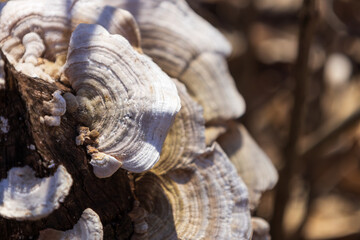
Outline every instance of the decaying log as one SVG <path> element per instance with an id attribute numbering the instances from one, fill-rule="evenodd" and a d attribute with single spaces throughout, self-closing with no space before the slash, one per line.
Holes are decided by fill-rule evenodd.
<path id="1" fill-rule="evenodd" d="M 13 66 L 5 58 L 6 82 L 6 89 L 1 91 L 1 111 L 0 115 L 7 119 L 9 130 L 6 134 L 2 133 L 1 138 L 2 153 L 1 158 L 1 177 L 6 179 L 8 170 L 15 166 L 30 166 L 35 170 L 38 177 L 48 177 L 53 175 L 57 167 L 61 163 L 72 177 L 73 181 L 69 194 L 60 205 L 58 209 L 54 211 L 46 218 L 30 222 L 18 222 L 1 218 L 0 228 L 6 239 L 17 239 L 23 236 L 37 236 L 40 230 L 47 228 L 53 228 L 59 230 L 71 229 L 75 225 L 84 209 L 90 207 L 100 216 L 102 221 L 110 224 L 113 219 L 118 219 L 117 225 L 124 226 L 116 233 L 120 236 L 130 236 L 132 231 L 130 219 L 127 215 L 132 203 L 132 196 L 125 171 L 119 171 L 109 179 L 100 179 L 91 173 L 85 149 L 76 145 L 75 140 L 77 133 L 77 120 L 67 113 L 62 118 L 61 125 L 57 127 L 49 126 L 40 122 L 39 117 L 43 115 L 43 101 L 51 101 L 52 93 L 59 89 L 68 90 L 65 86 L 52 84 L 39 78 L 32 78 L 16 71 Z"/>
<path id="2" fill-rule="evenodd" d="M 41 0 L 34 2 L 19 0 L 0 4 L 0 43 L 4 74 L 0 73 L 4 83 L 0 88 L 0 231 L 5 239 L 33 238 L 46 239 L 80 238 L 85 239 L 249 239 L 253 236 L 250 212 L 261 193 L 275 184 L 277 176 L 269 160 L 253 142 L 243 127 L 235 127 L 228 122 L 244 113 L 245 105 L 228 72 L 225 58 L 230 52 L 229 44 L 217 30 L 194 13 L 184 1 L 165 1 L 161 0 L 141 1 L 136 5 L 136 1 L 91 1 Z M 226 154 L 232 158 L 226 139 L 229 133 L 240 134 L 246 141 L 237 144 L 236 157 L 245 163 L 235 167 Z M 255 171 L 257 165 L 265 165 L 260 172 L 264 179 Z"/>

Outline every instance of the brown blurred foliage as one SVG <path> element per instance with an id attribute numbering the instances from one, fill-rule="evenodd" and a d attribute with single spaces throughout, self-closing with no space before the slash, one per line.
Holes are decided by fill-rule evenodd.
<path id="1" fill-rule="evenodd" d="M 360 0 L 316 0 L 317 15 L 309 53 L 306 93 L 304 101 L 306 110 L 301 116 L 303 126 L 296 142 L 297 158 L 289 176 L 285 179 L 280 178 L 278 186 L 275 190 L 264 195 L 260 207 L 253 215 L 263 217 L 269 221 L 277 239 L 360 239 L 360 128 L 358 124 L 360 116 Z M 288 159 L 284 158 L 284 149 L 288 143 L 291 120 L 296 88 L 296 68 L 299 45 L 301 9 L 306 0 L 243 0 L 188 0 L 189 4 L 202 16 L 222 31 L 233 46 L 233 53 L 229 61 L 230 70 L 236 81 L 239 90 L 246 100 L 247 106 L 246 114 L 239 120 L 246 126 L 280 171 L 286 167 Z M 288 189 L 281 189 L 281 182 L 287 182 L 289 186 L 289 198 L 282 207 L 285 212 L 282 222 L 271 221 L 274 215 L 274 192 L 282 193 Z M 276 233 L 280 227 L 281 233 Z"/>

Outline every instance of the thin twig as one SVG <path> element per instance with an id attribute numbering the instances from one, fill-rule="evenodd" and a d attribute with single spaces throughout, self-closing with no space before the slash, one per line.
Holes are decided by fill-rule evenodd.
<path id="1" fill-rule="evenodd" d="M 297 240 L 303 240 L 303 234 L 302 234 L 304 227 L 305 229 L 306 224 L 310 217 L 314 207 L 314 201 L 316 198 L 316 197 L 312 188 L 310 188 L 307 199 L 306 200 L 306 207 L 304 215 L 302 220 L 290 239 Z"/>
<path id="2" fill-rule="evenodd" d="M 301 158 L 306 160 L 310 163 L 308 159 L 312 159 L 312 156 L 315 156 L 320 152 L 327 146 L 332 142 L 337 139 L 340 134 L 351 129 L 359 124 L 360 120 L 360 109 L 358 109 L 338 125 L 328 131 L 324 134 L 320 135 L 316 141 L 310 146 L 305 149 L 301 154 Z"/>
<path id="3" fill-rule="evenodd" d="M 325 169 L 325 167 L 329 162 L 329 158 L 319 158 L 318 154 L 337 138 L 340 134 L 350 130 L 359 124 L 360 118 L 360 109 L 358 109 L 341 123 L 324 134 L 321 134 L 316 141 L 301 154 L 301 158 L 305 163 L 305 172 L 308 176 L 310 174 L 310 178 L 304 179 L 304 183 L 309 184 L 309 191 L 308 198 L 306 202 L 306 208 L 304 216 L 295 232 L 290 239 L 296 240 L 300 239 L 304 239 L 303 231 L 309 218 L 313 208 L 314 202 L 320 194 L 331 191 L 339 182 L 343 178 L 340 176 L 336 176 L 335 171 L 340 168 L 340 163 L 341 162 L 337 161 L 338 164 L 328 164 L 328 171 L 332 171 L 331 175 L 331 179 L 327 181 L 327 186 L 324 190 L 323 186 L 321 193 L 316 188 L 317 182 L 320 179 L 314 179 L 315 175 L 310 173 L 314 166 L 315 163 L 319 169 L 322 165 Z M 346 151 L 348 153 L 340 153 L 331 157 L 334 159 L 348 159 L 347 154 L 353 155 L 353 150 L 358 148 L 358 144 L 354 144 L 351 149 Z M 310 159 L 318 159 L 315 161 L 310 161 Z M 319 178 L 322 176 L 317 176 Z"/>
<path id="4" fill-rule="evenodd" d="M 314 209 L 316 199 L 321 196 L 329 193 L 343 180 L 344 176 L 343 172 L 338 170 L 344 165 L 349 164 L 349 162 L 354 161 L 354 156 L 358 155 L 354 151 L 358 152 L 359 144 L 355 141 L 350 148 L 343 151 L 340 151 L 330 156 L 325 157 L 320 161 L 320 165 L 315 168 L 312 166 L 308 166 L 306 172 L 307 176 L 304 180 L 304 185 L 308 186 L 308 196 L 305 205 L 306 205 L 304 215 L 299 224 L 297 228 L 292 235 L 290 239 L 295 240 L 301 240 L 305 239 L 304 233 L 303 231 Z M 319 175 L 318 169 L 322 169 Z M 342 159 L 342 161 L 338 161 L 338 159 Z"/>
<path id="5" fill-rule="evenodd" d="M 315 0 L 305 0 L 302 9 L 302 16 L 300 24 L 298 53 L 294 71 L 295 82 L 294 105 L 292 112 L 291 119 L 288 141 L 283 154 L 283 159 L 284 165 L 279 175 L 280 176 L 275 197 L 274 214 L 271 223 L 272 238 L 278 240 L 284 240 L 284 235 L 282 225 L 284 217 L 285 209 L 289 199 L 290 187 L 290 179 L 292 178 L 294 171 L 294 167 L 298 158 L 297 146 L 302 129 L 302 125 L 305 111 L 306 93 L 308 78 L 308 67 L 309 53 L 317 16 Z"/>

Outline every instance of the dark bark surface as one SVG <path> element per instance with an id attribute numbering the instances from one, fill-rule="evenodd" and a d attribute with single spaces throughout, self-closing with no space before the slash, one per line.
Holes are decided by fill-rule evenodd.
<path id="1" fill-rule="evenodd" d="M 74 180 L 69 194 L 59 208 L 53 212 L 47 217 L 37 221 L 17 221 L 0 218 L 0 239 L 27 239 L 37 237 L 39 231 L 46 228 L 52 228 L 60 230 L 71 229 L 80 217 L 84 209 L 91 208 L 99 215 L 104 227 L 104 239 L 128 239 L 132 233 L 133 229 L 131 221 L 127 214 L 131 211 L 133 199 L 126 171 L 120 170 L 110 178 L 102 179 L 96 178 L 89 163 L 89 159 L 83 146 L 76 146 L 75 141 L 78 123 L 76 117 L 66 113 L 61 119 L 61 125 L 57 127 L 50 127 L 40 122 L 40 117 L 49 113 L 44 112 L 43 101 L 50 101 L 55 90 L 70 91 L 67 87 L 57 83 L 50 83 L 38 78 L 31 78 L 17 72 L 5 59 L 6 83 L 6 89 L 0 89 L 0 115 L 7 119 L 10 126 L 9 132 L 0 134 L 0 179 L 7 178 L 7 171 L 14 166 L 30 165 L 36 172 L 37 177 L 45 177 L 53 174 L 59 164 L 63 164 Z M 49 168 L 51 162 L 55 162 L 55 167 Z M 35 146 L 36 150 L 31 150 L 31 144 Z"/>

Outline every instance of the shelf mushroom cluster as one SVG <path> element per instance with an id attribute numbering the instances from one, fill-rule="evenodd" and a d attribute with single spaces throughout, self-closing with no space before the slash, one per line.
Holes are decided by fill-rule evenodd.
<path id="1" fill-rule="evenodd" d="M 183 0 L 121 0 L 117 1 L 105 0 L 84 1 L 46 0 L 35 1 L 17 0 L 0 4 L 0 45 L 3 55 L 16 71 L 34 78 L 40 78 L 52 84 L 62 84 L 72 88 L 71 92 L 62 93 L 58 90 L 53 93 L 53 100 L 44 103 L 45 115 L 39 117 L 39 121 L 51 128 L 61 127 L 61 119 L 64 114 L 71 114 L 79 122 L 76 144 L 86 149 L 93 172 L 98 178 L 108 178 L 121 168 L 133 173 L 140 173 L 136 180 L 134 209 L 129 214 L 134 224 L 133 239 L 249 239 L 252 234 L 250 210 L 256 207 L 262 192 L 272 188 L 277 180 L 277 174 L 271 162 L 251 138 L 244 127 L 234 120 L 245 112 L 245 103 L 227 69 L 226 58 L 231 52 L 231 47 L 224 37 L 207 22 L 195 14 Z M 69 193 L 72 182 L 65 168 L 60 165 L 54 176 L 59 184 L 50 184 L 51 180 L 36 180 L 37 192 L 28 194 L 26 199 L 22 197 L 3 197 L 0 201 L 0 215 L 6 218 L 21 220 L 32 220 L 48 216 Z M 33 218 L 9 214 L 3 210 L 9 205 L 8 201 L 17 202 L 24 208 L 33 208 L 23 202 L 39 195 L 50 187 L 57 197 L 62 189 L 60 199 L 50 198 L 54 206 L 51 210 L 38 214 Z M 40 238 L 50 234 L 60 239 L 75 235 L 79 238 L 96 231 L 96 239 L 102 239 L 102 224 L 99 217 L 92 209 L 86 209 L 74 229 L 63 232 L 52 230 L 41 231 Z M 0 185 L 4 190 L 24 182 L 22 178 L 30 179 L 33 173 L 26 166 L 23 170 L 11 169 Z M 10 189 L 16 193 L 28 188 L 21 186 Z M 14 179 L 14 170 L 19 176 Z"/>

